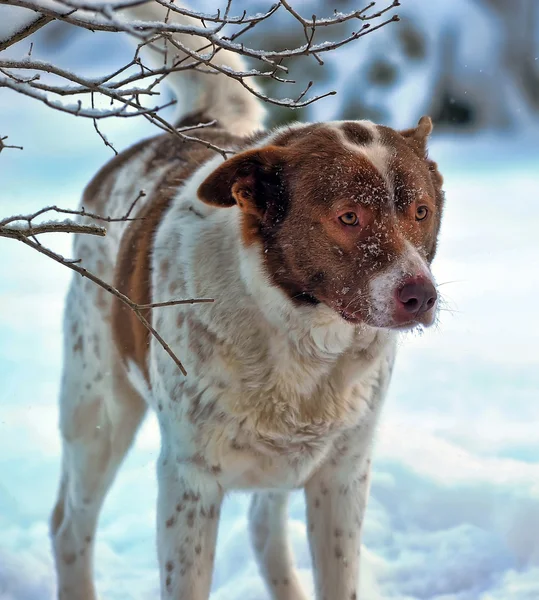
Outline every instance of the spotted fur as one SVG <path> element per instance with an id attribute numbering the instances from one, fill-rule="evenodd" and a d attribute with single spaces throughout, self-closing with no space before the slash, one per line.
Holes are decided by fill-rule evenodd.
<path id="1" fill-rule="evenodd" d="M 367 503 L 373 434 L 390 378 L 398 327 L 432 323 L 435 308 L 404 321 L 396 309 L 395 291 L 409 276 L 431 281 L 430 263 L 435 252 L 443 201 L 440 174 L 425 153 L 431 120 L 422 119 L 418 127 L 401 133 L 364 121 L 298 124 L 247 137 L 262 111 L 247 111 L 243 131 L 236 128 L 237 107 L 227 105 L 237 93 L 240 105 L 252 100 L 218 76 L 210 78 L 228 93 L 216 105 L 215 90 L 207 89 L 197 109 L 209 112 L 221 125 L 195 134 L 233 151 L 227 161 L 202 145 L 181 143 L 169 135 L 146 140 L 115 158 L 97 174 L 84 193 L 84 207 L 97 213 L 124 214 L 142 188 L 147 193 L 137 206 L 137 221 L 112 224 L 106 238 L 77 237 L 74 250 L 85 266 L 139 303 L 157 303 L 179 298 L 212 297 L 212 304 L 155 308 L 147 316 L 187 368 L 187 377 L 125 307 L 84 278 L 73 279 L 66 304 L 64 371 L 60 407 L 63 444 L 62 479 L 51 523 L 60 599 L 94 600 L 92 557 L 99 508 L 148 406 L 156 412 L 163 440 L 158 467 L 157 537 L 162 599 L 208 600 L 220 509 L 224 494 L 237 489 L 254 490 L 249 529 L 260 569 L 274 600 L 306 600 L 295 570 L 285 531 L 288 491 L 304 488 L 317 599 L 348 600 L 357 598 L 362 517 Z M 362 225 L 352 231 L 337 219 L 344 209 L 358 214 Z M 431 218 L 424 223 L 415 218 L 418 206 L 427 207 Z"/>

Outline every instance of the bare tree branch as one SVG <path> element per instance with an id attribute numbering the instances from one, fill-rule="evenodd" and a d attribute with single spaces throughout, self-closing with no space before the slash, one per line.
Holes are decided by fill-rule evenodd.
<path id="1" fill-rule="evenodd" d="M 117 150 L 99 126 L 103 119 L 142 117 L 160 129 L 184 141 L 200 143 L 226 158 L 232 151 L 196 137 L 196 130 L 215 125 L 214 121 L 177 129 L 160 114 L 175 102 L 154 102 L 154 96 L 160 95 L 157 86 L 169 76 L 185 71 L 198 71 L 210 76 L 226 77 L 234 80 L 263 102 L 291 109 L 300 109 L 336 92 L 310 95 L 313 81 L 291 94 L 291 98 L 274 97 L 258 90 L 254 80 L 273 81 L 290 86 L 300 85 L 288 75 L 287 61 L 312 57 L 321 65 L 323 53 L 331 52 L 397 20 L 399 16 L 383 17 L 400 3 L 396 0 L 391 1 L 379 10 L 374 10 L 374 2 L 349 13 L 334 12 L 330 17 L 303 17 L 292 5 L 292 0 L 278 0 L 264 12 L 252 14 L 245 10 L 235 15 L 231 14 L 232 0 L 225 0 L 225 9 L 209 14 L 177 6 L 173 0 L 153 0 L 165 9 L 165 17 L 160 21 L 129 21 L 122 17 L 124 9 L 142 4 L 150 0 L 0 0 L 0 4 L 32 10 L 25 25 L 0 40 L 0 86 L 39 102 L 54 110 L 91 120 L 99 139 L 117 155 Z M 126 305 L 186 375 L 182 363 L 147 318 L 147 311 L 154 308 L 214 301 L 210 299 L 178 299 L 152 304 L 138 304 L 114 287 L 86 269 L 78 258 L 66 258 L 41 243 L 42 236 L 51 233 L 106 236 L 105 223 L 124 222 L 136 219 L 133 212 L 137 203 L 145 194 L 141 191 L 125 215 L 113 217 L 87 212 L 84 208 L 73 210 L 47 206 L 31 214 L 10 216 L 0 220 L 0 237 L 17 240 L 95 283 Z M 137 46 L 132 59 L 100 77 L 86 77 L 48 62 L 32 59 L 32 35 L 54 21 L 66 23 L 84 30 L 121 33 L 136 39 Z M 304 42 L 289 49 L 264 49 L 264 35 L 253 38 L 260 47 L 242 43 L 240 38 L 273 17 L 279 10 L 293 18 Z M 257 67 L 240 70 L 220 64 L 215 58 L 229 52 L 247 58 Z M 163 66 L 149 67 L 140 57 L 146 47 L 163 56 Z M 30 52 L 18 58 L 1 53 L 30 37 Z M 337 36 L 329 31 L 349 23 L 346 34 Z M 67 216 L 64 220 L 35 221 L 54 214 Z M 181 24 L 169 17 L 175 13 L 188 18 L 187 24 Z M 6 136 L 0 138 L 0 150 L 23 147 L 5 144 Z M 317 31 L 328 35 L 326 40 L 318 40 Z M 196 45 L 187 43 L 189 37 L 196 37 Z M 386 18 L 372 26 L 373 19 Z"/>
<path id="2" fill-rule="evenodd" d="M 32 237 L 47 233 L 78 233 L 90 235 L 95 235 L 104 237 L 106 234 L 106 228 L 92 225 L 82 225 L 69 220 L 62 221 L 64 222 L 55 221 L 43 223 L 36 225 L 28 225 L 0 226 L 0 237 L 4 237 L 14 239 L 19 239 L 22 237 Z"/>
<path id="3" fill-rule="evenodd" d="M 0 85 L 39 101 L 56 110 L 92 119 L 96 131 L 104 143 L 114 151 L 114 147 L 99 128 L 97 120 L 116 116 L 127 117 L 142 116 L 161 129 L 188 141 L 200 141 L 193 137 L 185 136 L 159 115 L 170 103 L 149 107 L 141 105 L 141 98 L 157 94 L 155 86 L 170 74 L 186 70 L 203 70 L 206 74 L 217 73 L 233 79 L 264 102 L 292 109 L 302 108 L 335 92 L 329 92 L 305 98 L 312 85 L 290 98 L 275 98 L 259 91 L 247 80 L 252 79 L 272 79 L 284 84 L 295 85 L 295 80 L 282 78 L 279 73 L 288 73 L 288 67 L 282 62 L 292 58 L 312 56 L 323 65 L 320 55 L 340 48 L 398 19 L 396 15 L 372 27 L 368 21 L 379 18 L 400 4 L 395 0 L 382 9 L 372 13 L 374 2 L 349 13 L 338 13 L 326 18 L 304 18 L 291 4 L 290 0 L 279 0 L 265 12 L 252 15 L 244 11 L 239 15 L 230 15 L 231 0 L 227 1 L 225 10 L 212 15 L 177 6 L 173 0 L 154 0 L 167 10 L 167 15 L 174 13 L 191 18 L 194 24 L 179 24 L 166 18 L 161 21 L 128 21 L 122 18 L 122 8 L 144 4 L 144 0 L 125 0 L 121 2 L 92 2 L 81 0 L 58 0 L 47 2 L 40 0 L 0 0 L 0 4 L 25 8 L 35 11 L 38 16 L 25 28 L 7 40 L 0 42 L 0 51 L 54 20 L 61 21 L 92 31 L 123 32 L 137 39 L 139 44 L 133 60 L 99 79 L 85 78 L 54 65 L 26 58 L 19 60 L 0 58 Z M 272 50 L 251 47 L 238 41 L 239 37 L 272 17 L 280 9 L 285 10 L 297 21 L 303 32 L 305 43 L 290 49 Z M 158 69 L 151 69 L 140 60 L 139 50 L 147 45 L 166 53 L 171 46 L 177 48 L 185 58 Z M 270 68 L 239 71 L 214 63 L 215 56 L 223 49 L 262 63 Z M 315 42 L 315 32 L 358 20 L 360 25 L 356 31 L 334 41 Z M 189 37 L 194 36 L 208 42 L 196 51 L 179 41 L 176 34 Z M 90 94 L 90 107 L 79 98 L 76 104 L 64 104 L 59 98 L 79 95 L 83 98 Z M 96 108 L 97 97 L 105 97 L 114 101 L 109 109 Z M 41 81 L 41 75 L 46 73 L 61 81 L 57 83 Z M 207 142 L 201 142 L 213 150 L 227 157 L 227 149 L 214 147 Z M 237 29 L 225 36 L 221 35 L 225 26 Z M 20 70 L 34 72 L 27 76 L 19 75 Z"/>
<path id="4" fill-rule="evenodd" d="M 74 215 L 111 223 L 134 220 L 130 216 L 136 204 L 145 194 L 141 191 L 130 207 L 126 214 L 120 217 L 105 217 L 88 212 L 83 209 L 77 210 L 63 209 L 56 206 L 49 206 L 27 215 L 18 215 L 6 218 L 0 221 L 0 237 L 17 240 L 51 259 L 85 277 L 115 297 L 130 309 L 141 323 L 159 343 L 177 365 L 183 374 L 187 374 L 183 364 L 160 334 L 154 328 L 143 313 L 154 308 L 203 303 L 212 303 L 214 299 L 204 298 L 180 299 L 148 304 L 139 304 L 135 302 L 116 288 L 79 264 L 81 259 L 70 259 L 63 256 L 40 243 L 35 236 L 50 233 L 69 233 L 106 236 L 106 228 L 91 224 L 82 224 L 68 219 L 63 221 L 50 221 L 33 225 L 33 220 L 42 215 L 51 212 Z"/>
<path id="5" fill-rule="evenodd" d="M 5 140 L 8 139 L 8 136 L 2 136 L 4 137 L 0 137 L 0 152 L 5 149 L 18 149 L 23 150 L 22 146 L 13 145 L 9 145 L 5 143 Z"/>
<path id="6" fill-rule="evenodd" d="M 45 16 L 39 13 L 38 12 L 35 19 L 13 34 L 7 39 L 3 41 L 0 41 L 0 52 L 31 35 L 52 21 L 54 18 L 49 16 Z"/>

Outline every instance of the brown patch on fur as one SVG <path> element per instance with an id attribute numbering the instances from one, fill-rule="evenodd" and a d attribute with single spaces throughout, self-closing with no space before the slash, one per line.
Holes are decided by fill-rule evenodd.
<path id="1" fill-rule="evenodd" d="M 154 200 L 148 203 L 137 215 L 140 220 L 134 221 L 129 227 L 123 237 L 118 257 L 115 281 L 117 289 L 138 304 L 151 304 L 151 292 L 150 288 L 151 274 L 151 253 L 154 236 L 163 216 L 170 205 L 172 198 L 168 195 L 158 195 Z M 117 346 L 124 360 L 131 359 L 138 365 L 145 377 L 149 379 L 148 367 L 146 359 L 150 340 L 150 333 L 140 322 L 132 310 L 116 299 L 113 303 L 113 332 Z M 146 311 L 145 316 L 151 320 L 151 311 Z"/>
<path id="2" fill-rule="evenodd" d="M 183 500 L 189 502 L 197 502 L 201 499 L 200 493 L 196 493 L 192 491 L 190 492 L 185 492 L 183 495 Z"/>
<path id="3" fill-rule="evenodd" d="M 367 127 L 355 122 L 346 122 L 341 124 L 340 128 L 348 142 L 355 144 L 360 145 L 366 145 L 373 142 L 373 136 Z"/>
<path id="4" fill-rule="evenodd" d="M 176 323 L 176 324 L 178 328 L 181 328 L 185 320 L 185 315 L 183 312 L 179 311 L 177 316 Z"/>
<path id="5" fill-rule="evenodd" d="M 295 128 L 297 127 L 289 127 L 276 136 L 272 143 L 274 146 L 287 146 L 292 143 L 296 143 L 307 138 L 325 126 L 321 123 L 314 123 Z"/>
<path id="6" fill-rule="evenodd" d="M 241 231 L 245 246 L 259 245 L 263 251 L 261 255 L 271 280 L 296 303 L 325 303 L 337 311 L 348 309 L 357 320 L 369 322 L 370 308 L 369 281 L 392 265 L 410 241 L 430 261 L 434 255 L 442 207 L 441 177 L 433 176 L 435 165 L 424 156 L 430 120 L 422 120 L 416 128 L 402 133 L 379 126 L 380 144 L 387 149 L 387 177 L 368 159 L 368 144 L 374 140 L 371 132 L 359 123 L 349 122 L 332 125 L 319 124 L 285 131 L 265 146 L 240 153 L 219 166 L 199 187 L 199 197 L 215 207 L 238 205 L 242 212 Z M 338 217 L 349 210 L 359 217 L 359 227 L 346 227 Z M 430 209 L 433 217 L 420 222 L 415 217 L 416 206 L 424 204 Z"/>
<path id="7" fill-rule="evenodd" d="M 97 274 L 100 276 L 104 275 L 105 271 L 105 264 L 103 260 L 99 259 L 98 259 L 96 263 L 96 266 Z"/>
<path id="8" fill-rule="evenodd" d="M 82 335 L 79 335 L 73 347 L 73 352 L 75 353 L 80 352 L 82 353 L 84 347 Z"/>
<path id="9" fill-rule="evenodd" d="M 237 204 L 242 212 L 241 232 L 244 243 L 248 246 L 258 241 L 261 222 L 264 218 L 268 224 L 270 220 L 278 220 L 283 198 L 279 174 L 285 159 L 284 149 L 274 145 L 270 145 L 260 149 L 250 149 L 231 158 L 221 165 L 203 181 L 198 190 L 199 198 L 210 205 L 224 207 L 229 207 Z M 268 204 L 268 197 L 272 197 L 272 204 Z M 277 214 L 273 215 L 272 208 L 276 208 Z M 268 214 L 272 215 L 272 219 L 265 219 Z"/>
<path id="10" fill-rule="evenodd" d="M 168 276 L 170 268 L 170 263 L 168 259 L 163 259 L 165 260 L 162 260 L 159 266 L 159 273 L 162 278 L 166 278 Z"/>
<path id="11" fill-rule="evenodd" d="M 97 294 L 96 303 L 97 307 L 101 309 L 106 309 L 108 306 L 108 301 L 107 303 L 108 298 L 107 293 L 104 289 L 100 288 L 97 290 Z"/>
<path id="12" fill-rule="evenodd" d="M 77 556 L 75 553 L 71 553 L 63 556 L 63 560 L 66 565 L 72 565 L 77 560 Z"/>
<path id="13" fill-rule="evenodd" d="M 216 400 L 201 402 L 203 392 L 201 392 L 192 399 L 187 415 L 191 423 L 194 424 L 207 421 L 215 409 L 217 402 Z"/>
<path id="14" fill-rule="evenodd" d="M 200 144 L 186 143 L 172 136 L 163 136 L 143 142 L 118 156 L 123 159 L 113 160 L 101 175 L 101 179 L 108 177 L 118 168 L 144 148 L 150 146 L 153 151 L 144 168 L 149 171 L 165 166 L 169 167 L 156 187 L 156 191 L 136 214 L 137 220 L 130 222 L 123 235 L 118 256 L 114 281 L 117 289 L 139 304 L 148 304 L 152 302 L 151 279 L 151 258 L 154 236 L 178 189 L 189 175 L 202 163 L 213 156 L 213 152 Z M 146 358 L 150 340 L 150 334 L 137 318 L 133 311 L 115 298 L 113 302 L 112 321 L 114 340 L 124 362 L 130 359 L 136 363 L 147 380 L 149 376 Z M 240 139 L 222 131 L 205 131 L 197 132 L 197 136 L 220 146 L 229 146 L 242 143 Z M 151 320 L 151 311 L 146 311 L 145 317 Z M 160 266 L 166 271 L 167 264 Z"/>
<path id="15" fill-rule="evenodd" d="M 198 369 L 203 368 L 205 363 L 209 361 L 213 355 L 213 349 L 218 342 L 215 334 L 210 331 L 200 322 L 191 316 L 187 316 L 188 332 L 188 346 L 192 355 L 196 357 L 199 364 Z"/>

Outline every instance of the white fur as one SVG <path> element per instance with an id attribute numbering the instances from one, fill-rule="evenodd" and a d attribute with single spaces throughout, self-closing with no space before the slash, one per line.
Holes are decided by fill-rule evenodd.
<path id="1" fill-rule="evenodd" d="M 369 161 L 377 170 L 383 178 L 388 191 L 393 195 L 393 185 L 388 173 L 390 154 L 388 147 L 384 145 L 380 142 L 380 134 L 376 124 L 364 120 L 360 120 L 355 122 L 369 131 L 374 140 L 364 145 L 355 144 L 347 140 L 339 125 L 347 121 L 334 121 L 330 123 L 338 134 L 344 146 L 350 150 L 366 157 Z"/>
<path id="2" fill-rule="evenodd" d="M 370 327 L 352 327 L 324 305 L 299 309 L 269 282 L 259 247 L 245 248 L 241 241 L 238 207 L 219 209 L 204 205 L 195 197 L 199 185 L 223 160 L 219 156 L 200 167 L 181 189 L 156 231 L 152 249 L 152 302 L 163 302 L 172 298 L 213 297 L 215 303 L 153 309 L 152 322 L 187 368 L 187 379 L 152 336 L 148 355 L 149 383 L 136 364 L 122 364 L 110 330 L 111 299 L 86 280 L 74 278 L 66 308 L 65 362 L 60 411 L 63 440 L 62 478 L 52 528 L 60 597 L 64 600 L 95 600 L 91 558 L 100 506 L 149 403 L 158 416 L 162 441 L 158 470 L 157 543 L 162 599 L 208 600 L 219 512 L 224 493 L 237 489 L 257 490 L 250 513 L 250 528 L 260 569 L 274 600 L 305 600 L 285 534 L 286 499 L 290 489 L 305 488 L 317 600 L 352 600 L 357 592 L 362 521 L 368 495 L 371 445 L 392 368 L 395 335 Z M 197 105 L 216 117 L 234 133 L 247 133 L 260 124 L 262 108 L 232 81 L 221 75 L 204 80 L 193 74 L 196 85 L 210 82 Z M 150 195 L 163 173 L 158 169 L 141 178 L 147 149 L 117 170 L 110 195 L 99 209 L 104 214 L 123 215 L 142 187 Z M 112 281 L 118 249 L 126 224 L 111 225 L 107 238 L 78 238 L 76 249 L 85 255 L 90 270 L 102 268 L 105 279 Z M 154 3 L 128 10 L 139 19 L 157 20 L 164 11 Z M 375 142 L 365 154 L 382 173 L 386 158 Z M 373 294 L 382 295 L 396 275 L 392 270 L 373 283 Z M 399 265 L 400 273 L 423 264 L 410 249 Z M 237 67 L 236 57 L 219 53 L 226 65 Z M 196 45 L 193 37 L 182 42 Z"/>
<path id="3" fill-rule="evenodd" d="M 179 110 L 177 115 L 201 110 L 211 118 L 218 118 L 221 125 L 237 136 L 248 135 L 263 127 L 266 112 L 264 107 L 252 93 L 247 90 L 238 82 L 222 72 L 215 75 L 207 75 L 194 70 L 171 72 L 165 80 L 171 86 L 178 101 Z M 122 10 L 122 14 L 136 20 L 149 22 L 164 21 L 168 13 L 168 22 L 189 27 L 201 28 L 200 20 L 180 15 L 155 2 L 148 2 Z M 206 39 L 192 35 L 174 35 L 173 39 L 186 51 L 183 52 L 171 43 L 167 46 L 167 67 L 188 56 L 187 62 L 194 62 L 194 53 L 209 42 Z M 214 65 L 228 71 L 243 72 L 247 70 L 243 58 L 238 54 L 222 49 L 213 61 Z M 145 47 L 145 52 L 149 54 L 155 66 L 164 66 L 164 43 L 160 41 Z M 259 89 L 252 77 L 248 84 L 255 89 Z M 211 85 L 208 85 L 208 78 L 211 78 Z"/>
<path id="4" fill-rule="evenodd" d="M 408 277 L 414 277 L 421 276 L 434 282 L 434 279 L 427 262 L 413 245 L 405 240 L 405 250 L 400 257 L 398 261 L 396 261 L 386 270 L 374 277 L 370 283 L 370 294 L 372 299 L 371 306 L 371 317 L 378 327 L 386 327 L 391 325 L 391 316 L 394 312 L 395 296 L 395 291 L 403 280 Z"/>
<path id="5" fill-rule="evenodd" d="M 290 600 L 304 597 L 287 547 L 283 508 L 289 490 L 304 486 L 308 503 L 317 596 L 348 600 L 356 590 L 359 564 L 360 525 L 367 497 L 370 447 L 389 376 L 394 336 L 372 328 L 350 326 L 324 305 L 299 309 L 266 279 L 259 248 L 246 249 L 241 242 L 238 207 L 219 209 L 204 205 L 195 196 L 198 185 L 222 161 L 219 157 L 199 169 L 186 183 L 156 231 L 152 256 L 152 302 L 185 297 L 214 297 L 216 303 L 153 309 L 153 324 L 188 368 L 187 380 L 155 339 L 151 339 L 149 358 L 151 391 L 136 364 L 124 369 L 119 362 L 110 331 L 110 298 L 102 308 L 91 285 L 67 303 L 66 364 L 61 407 L 64 442 L 63 477 L 53 529 L 56 562 L 62 598 L 93 600 L 91 556 L 99 507 L 144 413 L 143 397 L 157 413 L 163 441 L 158 469 L 159 495 L 157 529 L 162 598 L 208 600 L 219 510 L 224 492 L 236 489 L 260 490 L 250 518 L 259 564 L 274 599 Z M 110 202 L 120 214 L 128 207 L 138 186 L 150 189 L 156 180 L 127 182 L 135 167 L 127 164 L 117 175 Z M 210 414 L 193 423 L 194 407 L 203 414 L 215 401 L 225 417 L 220 420 Z M 70 334 L 74 322 L 83 327 L 83 353 L 72 353 L 79 333 Z M 195 343 L 202 343 L 211 357 L 201 368 Z M 113 235 L 105 249 L 113 262 L 120 239 Z M 91 240 L 88 254 L 94 261 L 102 240 Z M 91 348 L 94 335 L 103 349 L 100 361 Z M 194 322 L 209 339 L 189 335 Z M 105 365 L 111 374 L 96 383 L 97 372 Z M 275 502 L 262 490 L 274 489 L 282 500 Z M 73 290 L 89 284 L 74 279 Z M 114 262 L 106 266 L 111 277 Z"/>

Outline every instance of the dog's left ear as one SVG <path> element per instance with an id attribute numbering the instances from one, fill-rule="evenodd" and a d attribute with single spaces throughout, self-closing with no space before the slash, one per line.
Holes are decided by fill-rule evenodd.
<path id="1" fill-rule="evenodd" d="M 401 131 L 400 133 L 418 156 L 421 158 L 425 158 L 427 154 L 427 146 L 428 138 L 432 131 L 433 125 L 431 118 L 428 116 L 422 116 L 419 121 L 417 127 Z"/>
<path id="2" fill-rule="evenodd" d="M 285 149 L 275 146 L 266 147 L 245 151 L 227 160 L 214 170 L 203 182 L 199 187 L 197 192 L 199 199 L 208 204 L 219 207 L 229 207 L 235 204 L 244 212 L 262 219 L 272 199 L 277 201 L 281 192 L 280 175 L 285 159 Z"/>

